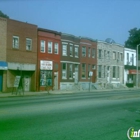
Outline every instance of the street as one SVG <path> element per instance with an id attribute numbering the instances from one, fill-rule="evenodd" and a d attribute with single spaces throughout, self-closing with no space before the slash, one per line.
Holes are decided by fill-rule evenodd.
<path id="1" fill-rule="evenodd" d="M 134 127 L 137 131 L 140 129 L 140 90 L 136 90 L 132 91 L 108 91 L 93 93 L 78 93 L 72 94 L 50 95 L 21 97 L 14 97 L 0 98 L 0 140 L 128 140 L 127 136 L 127 132 L 130 127 Z"/>

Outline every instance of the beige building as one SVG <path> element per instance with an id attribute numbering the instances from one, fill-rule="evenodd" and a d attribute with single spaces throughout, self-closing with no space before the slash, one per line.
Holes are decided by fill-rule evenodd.
<path id="1" fill-rule="evenodd" d="M 123 59 L 124 53 L 124 46 L 117 44 L 113 41 L 98 41 L 97 44 L 97 81 L 95 81 L 103 87 L 106 88 L 109 86 L 117 86 L 121 84 L 123 84 L 124 74 L 123 75 L 124 69 L 124 57 Z"/>

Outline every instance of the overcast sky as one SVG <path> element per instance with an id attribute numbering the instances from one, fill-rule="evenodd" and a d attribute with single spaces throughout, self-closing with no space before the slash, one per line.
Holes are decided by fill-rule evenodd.
<path id="1" fill-rule="evenodd" d="M 123 45 L 128 38 L 129 34 L 129 30 L 135 27 L 140 28 L 140 0 L 0 0 L 0 9 L 3 13 L 8 15 L 12 19 L 13 19 L 34 24 L 41 28 L 44 28 L 70 34 L 77 36 L 82 36 L 100 40 L 104 40 L 107 38 L 112 38 L 115 42 Z"/>

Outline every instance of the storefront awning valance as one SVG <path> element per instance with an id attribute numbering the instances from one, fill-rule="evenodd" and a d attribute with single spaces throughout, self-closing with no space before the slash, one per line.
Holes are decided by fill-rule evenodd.
<path id="1" fill-rule="evenodd" d="M 0 61 L 0 70 L 7 70 L 8 69 L 8 65 L 7 62 L 3 61 Z"/>

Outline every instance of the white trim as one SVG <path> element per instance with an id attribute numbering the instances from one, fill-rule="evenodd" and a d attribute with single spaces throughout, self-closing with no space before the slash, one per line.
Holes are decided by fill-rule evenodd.
<path id="1" fill-rule="evenodd" d="M 67 42 L 75 43 L 73 41 L 65 40 L 61 39 L 63 45 L 63 42 L 65 44 L 69 44 Z"/>
<path id="2" fill-rule="evenodd" d="M 62 63 L 70 63 L 75 64 L 79 64 L 81 63 L 70 61 L 59 61 Z"/>
<path id="3" fill-rule="evenodd" d="M 74 45 L 75 47 L 79 47 L 79 45 Z"/>
<path id="4" fill-rule="evenodd" d="M 79 43 L 81 44 L 91 45 L 90 46 L 93 44 L 82 42 Z"/>

